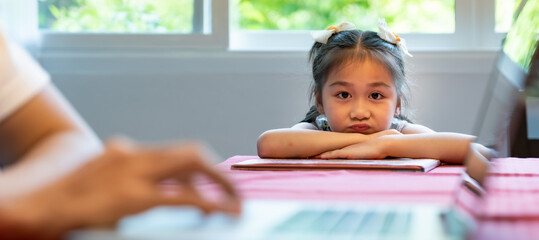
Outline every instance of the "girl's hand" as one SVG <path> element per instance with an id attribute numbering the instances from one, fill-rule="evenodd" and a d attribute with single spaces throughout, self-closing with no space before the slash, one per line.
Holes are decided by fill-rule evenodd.
<path id="1" fill-rule="evenodd" d="M 394 129 L 389 129 L 368 135 L 365 135 L 368 137 L 368 141 L 369 140 L 375 139 L 382 136 L 391 135 L 402 135 L 402 133 Z"/>
<path id="2" fill-rule="evenodd" d="M 383 155 L 381 150 L 372 148 L 369 146 L 379 147 L 373 143 L 369 143 L 382 137 L 392 135 L 401 135 L 403 134 L 394 129 L 389 129 L 368 135 L 362 135 L 365 136 L 363 141 L 345 147 L 341 149 L 334 150 L 323 153 L 310 157 L 316 159 L 329 159 L 342 158 L 349 159 L 370 158 L 368 159 L 377 158 L 383 158 L 386 156 L 380 157 L 376 157 Z"/>
<path id="3" fill-rule="evenodd" d="M 383 152 L 383 136 L 361 143 L 354 144 L 343 148 L 326 152 L 319 155 L 318 157 L 322 159 L 382 159 L 388 156 Z"/>
<path id="4" fill-rule="evenodd" d="M 341 149 L 334 150 L 330 151 L 314 156 L 313 158 L 326 159 L 335 159 L 339 158 L 346 159 L 382 159 L 387 157 L 382 149 L 380 144 L 383 140 L 384 136 L 397 135 L 401 135 L 403 134 L 394 129 L 390 129 L 367 135 L 364 136 L 368 137 L 366 141 L 350 145 Z"/>

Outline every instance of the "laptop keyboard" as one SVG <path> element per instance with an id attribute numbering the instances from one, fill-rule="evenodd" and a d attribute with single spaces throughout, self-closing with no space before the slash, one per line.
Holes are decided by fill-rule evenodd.
<path id="1" fill-rule="evenodd" d="M 393 237 L 406 238 L 410 233 L 410 223 L 412 219 L 412 214 L 408 211 L 390 211 L 366 210 L 364 211 L 356 209 L 311 209 L 300 211 L 279 225 L 274 230 L 274 234 L 310 234 L 318 236 L 324 235 L 329 236 L 345 236 L 349 237 L 360 236 L 379 236 L 391 238 Z"/>

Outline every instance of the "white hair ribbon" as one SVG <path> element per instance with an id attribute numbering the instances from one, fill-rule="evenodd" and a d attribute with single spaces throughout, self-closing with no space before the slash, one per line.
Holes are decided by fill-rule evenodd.
<path id="1" fill-rule="evenodd" d="M 355 25 L 349 22 L 343 22 L 336 26 L 333 25 L 329 27 L 325 30 L 316 31 L 312 31 L 311 34 L 312 38 L 317 42 L 325 44 L 327 44 L 328 39 L 334 34 L 339 32 L 342 31 L 348 30 L 352 30 L 356 28 Z"/>
<path id="2" fill-rule="evenodd" d="M 401 52 L 402 53 L 411 57 L 413 57 L 408 51 L 406 45 L 405 40 L 390 30 L 387 26 L 385 19 L 380 18 L 378 21 L 379 32 L 378 35 L 384 40 L 391 43 L 395 44 Z"/>

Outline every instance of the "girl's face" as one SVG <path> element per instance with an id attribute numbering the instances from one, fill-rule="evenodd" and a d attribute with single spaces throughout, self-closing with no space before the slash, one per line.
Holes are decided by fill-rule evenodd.
<path id="1" fill-rule="evenodd" d="M 351 132 L 366 134 L 370 134 L 389 129 L 392 119 L 396 114 L 400 107 L 398 103 L 398 98 L 396 88 L 390 72 L 381 64 L 368 58 L 360 62 L 347 63 L 344 67 L 335 69 L 329 72 L 326 82 L 322 87 L 322 96 L 316 96 L 317 102 L 317 107 L 319 112 L 326 115 L 329 125 L 334 132 Z"/>

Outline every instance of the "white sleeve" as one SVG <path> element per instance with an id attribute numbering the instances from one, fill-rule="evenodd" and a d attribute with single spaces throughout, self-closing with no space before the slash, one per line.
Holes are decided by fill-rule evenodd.
<path id="1" fill-rule="evenodd" d="M 3 35 L 0 28 L 0 122 L 11 114 L 23 105 L 43 89 L 50 81 L 50 77 L 41 67 L 24 49 L 17 45 L 9 42 Z"/>

